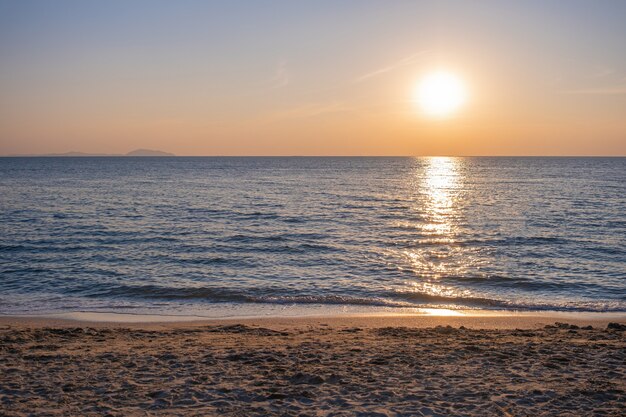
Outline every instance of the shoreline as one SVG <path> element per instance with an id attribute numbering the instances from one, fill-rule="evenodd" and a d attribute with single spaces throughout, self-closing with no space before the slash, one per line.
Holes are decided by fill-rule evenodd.
<path id="1" fill-rule="evenodd" d="M 45 314 L 20 315 L 0 315 L 0 326 L 23 327 L 112 327 L 151 328 L 156 327 L 173 328 L 237 324 L 256 326 L 282 327 L 315 326 L 322 324 L 336 326 L 358 326 L 367 328 L 384 327 L 403 327 L 422 328 L 442 325 L 461 326 L 477 329 L 497 329 L 538 328 L 558 322 L 565 322 L 580 326 L 604 327 L 611 322 L 626 322 L 626 313 L 602 312 L 523 311 L 495 310 L 468 310 L 422 309 L 418 314 L 382 312 L 363 313 L 290 315 L 211 317 L 195 315 L 146 314 L 81 311 Z"/>

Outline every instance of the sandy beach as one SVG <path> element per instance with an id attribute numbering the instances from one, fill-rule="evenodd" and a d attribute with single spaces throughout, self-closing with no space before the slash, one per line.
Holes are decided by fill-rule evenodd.
<path id="1" fill-rule="evenodd" d="M 418 317 L 358 317 L 288 318 L 182 322 L 122 323 L 36 318 L 0 318 L 0 414 L 5 416 L 72 415 L 144 416 L 148 415 L 311 416 L 622 416 L 626 402 L 626 327 L 605 319 L 568 319 L 568 325 L 549 316 L 467 317 L 422 316 Z"/>

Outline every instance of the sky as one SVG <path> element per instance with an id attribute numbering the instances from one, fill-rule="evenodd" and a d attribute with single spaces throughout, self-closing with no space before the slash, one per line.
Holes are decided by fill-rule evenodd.
<path id="1" fill-rule="evenodd" d="M 626 1 L 346 1 L 186 1 L 0 0 L 0 155 L 57 153 L 71 151 L 94 153 L 125 153 L 139 147 L 186 155 L 626 155 Z M 415 88 L 424 77 L 441 70 L 454 74 L 465 84 L 468 99 L 457 111 L 443 118 L 426 114 L 415 102 Z"/>

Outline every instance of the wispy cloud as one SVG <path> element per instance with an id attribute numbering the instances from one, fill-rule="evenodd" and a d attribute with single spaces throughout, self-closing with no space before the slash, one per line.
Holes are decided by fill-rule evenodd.
<path id="1" fill-rule="evenodd" d="M 276 88 L 282 87 L 288 85 L 290 82 L 290 75 L 288 70 L 286 61 L 282 61 L 278 63 L 274 76 L 271 80 L 271 87 Z"/>
<path id="2" fill-rule="evenodd" d="M 378 69 L 362 75 L 358 77 L 354 80 L 355 83 L 359 83 L 378 76 L 396 69 L 410 64 L 415 62 L 420 56 L 428 51 L 420 51 L 420 52 L 413 54 L 402 59 L 392 64 Z"/>
<path id="3" fill-rule="evenodd" d="M 596 86 L 591 85 L 586 87 L 572 89 L 561 91 L 563 94 L 586 95 L 605 95 L 609 96 L 614 95 L 622 95 L 626 94 L 626 76 L 621 75 L 616 69 L 608 66 L 598 65 L 585 77 L 587 85 L 594 83 Z M 601 83 L 605 85 L 597 85 Z"/>
<path id="4" fill-rule="evenodd" d="M 569 94 L 592 95 L 621 95 L 626 94 L 626 85 L 618 85 L 614 86 L 610 86 L 593 88 L 580 89 L 572 90 L 565 91 L 564 93 Z"/>
<path id="5" fill-rule="evenodd" d="M 590 78 L 602 78 L 615 74 L 615 69 L 610 67 L 604 66 L 597 66 L 593 72 L 587 77 Z"/>
<path id="6" fill-rule="evenodd" d="M 268 117 L 267 121 L 277 121 L 289 119 L 297 119 L 313 117 L 325 114 L 344 112 L 352 111 L 353 108 L 341 102 L 334 102 L 330 103 L 313 103 L 291 108 L 281 111 L 274 112 Z"/>

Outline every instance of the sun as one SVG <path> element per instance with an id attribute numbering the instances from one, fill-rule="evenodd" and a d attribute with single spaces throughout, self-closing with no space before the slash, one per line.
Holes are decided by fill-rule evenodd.
<path id="1" fill-rule="evenodd" d="M 467 100 L 467 90 L 462 80 L 454 74 L 444 71 L 438 71 L 426 75 L 418 84 L 414 94 L 414 100 L 419 105 L 423 112 L 432 117 L 446 117 L 455 113 Z"/>

